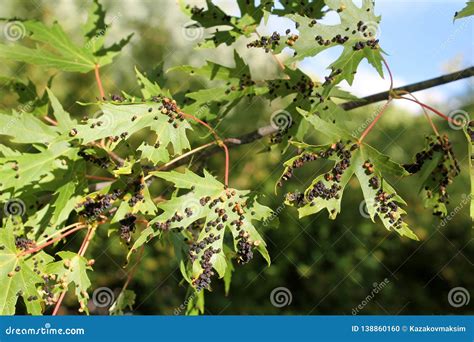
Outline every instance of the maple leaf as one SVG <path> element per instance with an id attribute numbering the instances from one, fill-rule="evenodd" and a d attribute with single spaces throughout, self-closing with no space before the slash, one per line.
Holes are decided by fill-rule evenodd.
<path id="1" fill-rule="evenodd" d="M 321 174 L 316 177 L 303 193 L 288 193 L 286 199 L 286 204 L 298 207 L 299 216 L 302 217 L 314 214 L 324 209 L 328 211 L 330 219 L 334 219 L 341 210 L 341 202 L 344 189 L 354 174 L 359 182 L 362 189 L 365 201 L 365 207 L 372 221 L 378 216 L 387 229 L 416 240 L 418 239 L 401 217 L 406 213 L 399 205 L 407 205 L 387 181 L 384 175 L 388 174 L 399 177 L 409 175 L 403 167 L 367 144 L 360 144 L 349 133 L 332 123 L 324 121 L 316 115 L 311 115 L 302 110 L 298 111 L 319 131 L 334 141 L 329 144 L 316 146 L 297 142 L 292 142 L 297 148 L 304 150 L 299 155 L 285 162 L 285 169 L 277 185 L 282 186 L 283 182 L 291 178 L 295 169 L 300 168 L 309 162 L 322 159 L 333 161 L 333 166 L 330 171 Z"/>
<path id="2" fill-rule="evenodd" d="M 15 312 L 15 307 L 19 297 L 22 297 L 28 312 L 33 315 L 41 315 L 43 299 L 40 289 L 45 280 L 40 276 L 45 274 L 45 267 L 53 258 L 43 252 L 38 253 L 33 256 L 30 255 L 22 256 L 21 251 L 16 246 L 16 239 L 14 233 L 15 226 L 13 219 L 8 219 L 4 227 L 0 231 L 0 315 L 13 315 Z"/>
<path id="3" fill-rule="evenodd" d="M 58 278 L 58 283 L 54 289 L 54 293 L 60 293 L 66 290 L 70 284 L 74 284 L 74 292 L 80 304 L 80 307 L 83 311 L 88 312 L 87 303 L 89 296 L 87 291 L 91 284 L 86 271 L 93 269 L 88 264 L 87 259 L 82 256 L 70 251 L 61 251 L 56 254 L 63 260 L 51 263 L 46 268 L 46 273 L 53 274 Z"/>
<path id="4" fill-rule="evenodd" d="M 64 71 L 85 73 L 95 69 L 96 65 L 103 66 L 111 63 L 120 50 L 130 41 L 132 35 L 109 47 L 104 47 L 104 41 L 108 28 L 104 21 L 105 12 L 96 0 L 93 5 L 89 14 L 89 19 L 83 27 L 85 41 L 83 46 L 78 46 L 74 42 L 64 31 L 60 25 L 56 22 L 50 27 L 38 21 L 32 20 L 20 21 L 16 20 L 12 22 L 27 33 L 27 37 L 33 41 L 40 44 L 35 48 L 30 48 L 18 44 L 12 45 L 0 44 L 0 58 L 9 59 L 42 66 L 49 68 L 56 68 Z"/>
<path id="5" fill-rule="evenodd" d="M 265 243 L 253 223 L 264 220 L 270 216 L 271 210 L 257 202 L 250 192 L 227 188 L 206 171 L 202 177 L 186 169 L 185 173 L 173 172 L 151 172 L 154 176 L 164 179 L 173 183 L 177 189 L 187 190 L 187 193 L 180 195 L 176 194 L 169 200 L 157 206 L 164 212 L 150 222 L 150 226 L 154 227 L 155 231 L 182 230 L 188 228 L 198 231 L 198 236 L 189 251 L 191 262 L 187 270 L 191 276 L 191 283 L 198 289 L 206 288 L 209 284 L 214 269 L 221 278 L 225 276 L 227 267 L 226 257 L 224 251 L 224 236 L 227 231 L 231 232 L 238 262 L 245 263 L 252 259 L 254 247 L 270 263 L 269 257 Z M 147 240 L 141 239 L 136 241 L 132 249 L 136 248 Z M 152 233 L 152 229 L 148 229 L 141 234 L 147 237 Z"/>
<path id="6" fill-rule="evenodd" d="M 295 24 L 296 31 L 291 32 L 291 27 L 287 36 L 282 36 L 281 41 L 287 43 L 278 45 L 274 52 L 279 53 L 286 47 L 290 47 L 294 52 L 294 56 L 285 60 L 285 65 L 291 66 L 294 62 L 302 60 L 307 57 L 315 56 L 325 50 L 335 46 L 342 46 L 343 50 L 338 59 L 329 66 L 331 73 L 326 79 L 326 84 L 333 86 L 345 79 L 351 85 L 358 66 L 363 59 L 367 59 L 383 78 L 382 61 L 382 51 L 379 46 L 377 37 L 379 28 L 380 16 L 375 15 L 373 2 L 369 0 L 363 0 L 361 8 L 357 6 L 352 0 L 324 0 L 331 11 L 337 12 L 340 18 L 340 23 L 333 25 L 322 24 L 313 18 L 296 14 L 289 14 L 284 17 L 291 19 Z"/>
<path id="7" fill-rule="evenodd" d="M 472 1 L 467 1 L 465 7 L 459 11 L 455 13 L 454 20 L 463 18 L 474 15 L 474 2 Z"/>

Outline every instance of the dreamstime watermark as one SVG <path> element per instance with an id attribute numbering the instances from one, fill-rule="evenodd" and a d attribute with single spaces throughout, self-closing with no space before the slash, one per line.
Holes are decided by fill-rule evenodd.
<path id="1" fill-rule="evenodd" d="M 466 111 L 458 109 L 459 110 L 454 110 L 449 113 L 448 112 L 448 116 L 451 120 L 448 123 L 449 127 L 454 130 L 460 130 L 470 121 L 470 117 L 468 113 Z"/>
<path id="2" fill-rule="evenodd" d="M 375 205 L 375 201 L 374 199 L 371 199 L 367 200 L 362 200 L 359 205 L 359 211 L 362 217 L 367 218 L 371 218 L 371 216 L 368 207 L 371 206 L 373 207 Z"/>
<path id="3" fill-rule="evenodd" d="M 204 29 L 199 23 L 192 21 L 191 21 L 184 24 L 183 25 L 181 29 L 181 33 L 184 39 L 188 41 L 193 41 L 200 40 L 203 38 L 204 34 Z"/>
<path id="4" fill-rule="evenodd" d="M 10 130 L 14 125 L 16 121 L 16 119 L 10 119 L 7 124 L 3 126 L 0 127 L 0 134 L 5 135 L 9 135 L 7 134 L 11 131 Z"/>
<path id="5" fill-rule="evenodd" d="M 5 334 L 8 335 L 85 335 L 85 328 L 53 328 L 50 323 L 45 323 L 44 326 L 37 328 L 17 328 L 10 326 L 5 329 Z"/>
<path id="6" fill-rule="evenodd" d="M 473 17 L 467 17 L 462 19 L 459 24 L 457 24 L 447 39 L 442 42 L 439 42 L 437 52 L 446 50 L 448 45 L 449 45 L 458 38 L 461 33 L 462 35 L 462 31 L 466 29 L 470 29 L 472 26 Z"/>
<path id="7" fill-rule="evenodd" d="M 359 31 L 359 35 L 361 35 L 363 39 L 364 38 L 369 39 L 376 39 L 380 38 L 381 34 L 381 31 L 379 23 L 375 21 L 367 21 L 369 22 L 364 22 Z"/>
<path id="8" fill-rule="evenodd" d="M 205 104 L 201 106 L 195 113 L 195 114 L 198 118 L 204 114 L 209 110 L 209 108 L 208 104 Z"/>
<path id="9" fill-rule="evenodd" d="M 373 113 L 369 117 L 368 116 L 364 122 L 351 132 L 351 135 L 354 136 L 359 136 L 373 121 L 384 107 L 384 105 L 379 105 Z"/>
<path id="10" fill-rule="evenodd" d="M 448 296 L 448 301 L 451 306 L 457 308 L 468 305 L 470 301 L 470 294 L 468 290 L 466 288 L 462 287 L 454 287 L 449 291 Z"/>
<path id="11" fill-rule="evenodd" d="M 108 112 L 105 112 L 101 110 L 95 112 L 92 116 L 93 120 L 92 123 L 93 127 L 98 129 L 99 130 L 104 130 L 110 128 L 114 123 L 114 118 L 112 114 Z"/>
<path id="12" fill-rule="evenodd" d="M 25 203 L 20 199 L 16 198 L 12 198 L 7 201 L 4 205 L 4 213 L 7 217 L 10 216 L 21 216 L 25 213 L 26 209 Z"/>
<path id="13" fill-rule="evenodd" d="M 356 315 L 368 305 L 382 289 L 386 287 L 390 282 L 388 278 L 386 278 L 381 282 L 379 283 L 375 282 L 373 283 L 373 287 L 371 291 L 362 301 L 362 302 L 352 309 L 352 315 Z"/>
<path id="14" fill-rule="evenodd" d="M 100 287 L 96 289 L 95 289 L 92 296 L 92 300 L 93 304 L 97 307 L 102 308 L 110 306 L 114 302 L 115 298 L 114 292 L 109 288 L 107 287 Z"/>
<path id="15" fill-rule="evenodd" d="M 23 23 L 19 21 L 10 21 L 5 24 L 3 30 L 4 35 L 6 39 L 13 42 L 13 41 L 17 41 L 23 38 L 25 38 L 24 37 L 26 33 L 26 29 Z"/>
<path id="16" fill-rule="evenodd" d="M 186 309 L 189 303 L 193 301 L 196 297 L 199 294 L 200 290 L 196 292 L 193 292 L 189 297 L 185 299 L 185 301 L 176 308 L 173 310 L 174 315 L 180 315 L 182 311 Z"/>
<path id="17" fill-rule="evenodd" d="M 443 227 L 449 222 L 461 211 L 463 207 L 470 203 L 472 199 L 472 194 L 466 195 L 467 194 L 462 194 L 462 199 L 460 203 L 442 219 L 438 226 L 439 229 L 439 227 Z"/>
<path id="18" fill-rule="evenodd" d="M 290 305 L 292 302 L 293 297 L 291 292 L 288 288 L 284 287 L 278 287 L 274 289 L 273 289 L 270 295 L 270 301 L 273 306 L 279 308 Z"/>
<path id="19" fill-rule="evenodd" d="M 285 207 L 285 206 L 286 205 L 282 204 L 274 210 L 271 215 L 264 220 L 263 223 L 264 226 L 268 226 L 269 223 L 278 217 Z"/>
<path id="20" fill-rule="evenodd" d="M 182 204 L 181 209 L 181 214 L 184 214 L 185 217 L 190 217 L 192 216 L 196 217 L 200 217 L 203 207 L 203 206 L 200 201 L 194 197 L 190 196 L 192 197 L 187 198 Z"/>
<path id="21" fill-rule="evenodd" d="M 93 48 L 96 41 L 105 35 L 109 27 L 116 21 L 120 18 L 122 17 L 122 16 L 121 12 L 118 12 L 117 15 L 113 16 L 111 19 L 110 23 L 105 25 L 105 27 L 101 30 L 93 37 L 86 43 L 84 47 L 87 49 L 89 49 Z"/>
<path id="22" fill-rule="evenodd" d="M 285 131 L 291 127 L 293 121 L 292 118 L 291 114 L 287 111 L 283 110 L 277 110 L 271 114 L 270 123 L 272 127 L 276 130 L 283 131 Z"/>
<path id="23" fill-rule="evenodd" d="M 18 110 L 21 112 L 26 113 L 30 113 L 34 110 L 35 104 L 34 106 L 34 101 L 28 101 L 27 103 L 21 104 L 18 106 Z"/>

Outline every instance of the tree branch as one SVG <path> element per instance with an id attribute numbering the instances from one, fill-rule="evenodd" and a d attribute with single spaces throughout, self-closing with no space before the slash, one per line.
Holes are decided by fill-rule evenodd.
<path id="1" fill-rule="evenodd" d="M 395 92 L 400 92 L 404 91 L 412 93 L 455 81 L 474 76 L 474 67 L 470 67 L 463 70 L 431 79 L 392 89 Z M 250 133 L 234 138 L 225 139 L 224 141 L 229 148 L 250 143 L 277 132 L 279 130 L 270 125 L 264 126 Z M 386 91 L 375 94 L 356 100 L 341 104 L 341 107 L 345 110 L 350 110 L 388 99 L 389 91 Z M 207 158 L 220 150 L 218 146 L 213 146 L 197 154 L 196 155 L 196 159 L 203 158 Z M 189 162 L 190 157 L 186 158 L 181 158 L 174 163 L 170 163 L 159 169 L 162 170 L 170 170 Z"/>
<path id="2" fill-rule="evenodd" d="M 474 67 L 470 67 L 463 70 L 431 79 L 411 84 L 393 89 L 394 92 L 407 92 L 411 93 L 423 90 L 437 86 L 455 81 L 466 78 L 474 76 Z M 349 110 L 387 99 L 390 91 L 385 91 L 365 97 L 355 101 L 347 102 L 341 105 L 344 110 Z"/>

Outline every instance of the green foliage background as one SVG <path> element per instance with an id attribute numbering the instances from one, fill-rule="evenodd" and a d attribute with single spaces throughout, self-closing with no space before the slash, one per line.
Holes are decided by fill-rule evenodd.
<path id="1" fill-rule="evenodd" d="M 206 314 L 350 314 L 372 291 L 374 283 L 388 279 L 390 283 L 361 310 L 359 314 L 446 314 L 473 313 L 472 304 L 457 309 L 449 305 L 447 296 L 450 289 L 457 286 L 474 289 L 473 258 L 474 254 L 468 203 L 462 204 L 463 196 L 469 195 L 469 184 L 466 141 L 462 131 L 454 131 L 435 117 L 435 122 L 451 139 L 463 171 L 451 188 L 450 212 L 459 207 L 459 212 L 445 225 L 420 203 L 414 179 L 405 179 L 397 187 L 401 196 L 409 203 L 407 221 L 421 241 L 414 241 L 391 234 L 379 223 L 374 224 L 359 213 L 362 194 L 356 181 L 350 182 L 342 202 L 343 211 L 335 221 L 329 220 L 325 211 L 298 221 L 296 209 L 283 206 L 284 193 L 274 194 L 274 185 L 282 171 L 280 151 L 264 152 L 270 142 L 266 139 L 231 150 L 231 184 L 237 188 L 253 189 L 266 195 L 262 202 L 278 212 L 278 218 L 268 222 L 265 236 L 273 264 L 269 268 L 261 256 L 234 273 L 229 296 L 225 295 L 223 281 L 214 281 L 213 292 L 206 294 Z M 109 16 L 118 15 L 110 33 L 111 40 L 133 31 L 135 37 L 115 62 L 102 70 L 104 87 L 108 93 L 138 93 L 133 66 L 167 82 L 166 87 L 184 93 L 200 82 L 179 72 L 164 74 L 163 70 L 179 64 L 199 65 L 209 56 L 209 52 L 191 50 L 194 42 L 181 39 L 181 24 L 189 21 L 172 1 L 143 1 L 138 7 L 127 1 L 104 1 Z M 186 299 L 187 287 L 183 284 L 171 245 L 156 241 L 146 247 L 143 259 L 129 287 L 138 294 L 133 314 L 173 314 Z M 425 134 L 431 133 L 422 115 L 414 116 L 392 107 L 368 137 L 369 142 L 400 163 L 411 161 L 416 152 L 422 149 Z M 86 111 L 75 101 L 89 101 L 98 96 L 93 74 L 74 74 L 49 71 L 32 66 L 1 62 L 0 74 L 32 78 L 42 91 L 49 76 L 54 76 L 52 89 L 67 110 L 80 118 Z M 94 272 L 90 273 L 92 289 L 104 286 L 119 291 L 126 278 L 125 259 L 127 249 L 116 236 L 108 237 L 107 232 L 99 230 L 87 254 L 95 259 Z M 0 16 L 36 18 L 50 23 L 58 17 L 68 32 L 73 32 L 86 17 L 86 8 L 79 2 L 62 1 L 57 4 L 49 1 L 3 1 Z M 254 130 L 258 126 L 267 125 L 272 111 L 263 101 L 243 102 L 229 117 L 220 134 L 230 137 Z M 280 308 L 273 307 L 269 299 L 272 289 L 281 286 L 288 288 L 294 297 L 291 305 Z M 266 54 L 255 52 L 247 52 L 260 62 L 255 74 L 276 72 L 276 65 Z M 320 164 L 315 164 L 296 174 L 297 180 L 292 183 L 302 191 L 311 181 Z M 220 177 L 223 171 L 223 155 L 218 153 L 208 160 L 197 161 Z M 355 128 L 376 110 L 376 105 L 350 111 Z M 15 108 L 15 96 L 1 91 L 0 109 Z M 73 314 L 77 313 L 77 303 L 72 296 L 66 296 L 64 311 Z M 67 241 L 68 248 L 77 250 L 82 240 L 81 232 Z M 233 56 L 223 51 L 219 57 L 212 56 L 215 61 L 228 62 Z M 466 88 L 466 97 L 459 99 L 466 104 L 465 110 L 473 112 L 467 104 L 471 95 Z M 91 308 L 91 314 L 104 314 L 105 309 Z M 203 143 L 206 132 L 202 131 Z"/>

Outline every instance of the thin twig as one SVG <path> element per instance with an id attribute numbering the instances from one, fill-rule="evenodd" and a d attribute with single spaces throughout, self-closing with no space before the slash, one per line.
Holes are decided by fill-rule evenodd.
<path id="1" fill-rule="evenodd" d="M 383 106 L 377 115 L 371 123 L 364 131 L 361 135 L 358 141 L 359 144 L 361 144 L 364 139 L 368 133 L 369 133 L 380 118 L 385 111 L 387 107 L 392 100 L 390 97 L 385 104 Z"/>
<path id="2" fill-rule="evenodd" d="M 401 96 L 400 98 L 403 99 L 413 102 L 414 102 L 427 109 L 438 115 L 443 118 L 449 122 L 453 123 L 456 125 L 461 126 L 464 124 L 463 123 L 453 119 L 434 108 L 430 106 L 413 99 Z"/>
<path id="3" fill-rule="evenodd" d="M 113 181 L 117 180 L 115 178 L 107 177 L 92 175 L 86 175 L 85 178 L 94 180 L 109 181 Z"/>
<path id="4" fill-rule="evenodd" d="M 58 237 L 51 240 L 43 244 L 38 246 L 31 249 L 24 250 L 24 251 L 18 254 L 19 257 L 22 256 L 30 254 L 35 253 L 54 243 L 79 230 L 85 228 L 85 226 L 79 226 L 73 229 L 72 229 Z"/>
<path id="5" fill-rule="evenodd" d="M 420 106 L 422 109 L 425 117 L 428 121 L 435 135 L 439 137 L 440 135 L 438 130 L 430 116 L 426 108 L 420 105 Z M 421 102 L 411 93 L 407 93 L 407 95 L 411 96 L 413 99 L 419 102 Z"/>
<path id="6" fill-rule="evenodd" d="M 229 152 L 227 146 L 210 125 L 203 121 L 193 115 L 185 113 L 181 111 L 180 110 L 180 114 L 193 120 L 199 123 L 207 128 L 213 135 L 217 143 L 217 145 L 223 149 L 225 153 L 225 175 L 224 180 L 225 178 L 224 184 L 227 188 L 228 187 L 229 165 Z"/>
<path id="7" fill-rule="evenodd" d="M 168 168 L 172 165 L 180 160 L 188 157 L 198 152 L 211 146 L 216 144 L 216 141 L 214 141 L 209 143 L 202 145 L 187 152 L 162 165 L 156 169 L 157 171 L 164 170 Z"/>
<path id="8" fill-rule="evenodd" d="M 65 296 L 67 291 L 63 291 L 57 301 L 55 307 L 53 311 L 52 316 L 56 316 L 58 312 L 62 302 Z"/>
<path id="9" fill-rule="evenodd" d="M 55 126 L 59 125 L 57 124 L 59 123 L 55 120 L 47 116 L 43 116 L 43 119 L 49 123 Z"/>
<path id="10" fill-rule="evenodd" d="M 141 260 L 143 255 L 145 245 L 144 247 L 144 244 L 141 248 L 137 257 L 137 261 L 136 262 L 130 271 L 127 277 L 127 279 L 123 286 L 121 290 L 121 293 L 123 293 L 127 288 L 131 280 L 134 276 Z"/>
<path id="11" fill-rule="evenodd" d="M 66 231 L 77 226 L 82 225 L 84 224 L 80 222 L 76 222 L 61 229 L 48 236 L 42 240 L 38 241 L 36 245 L 40 245 L 49 240 L 57 235 L 61 235 L 62 234 Z M 85 226 L 81 227 L 84 228 L 85 228 Z"/>
<path id="12" fill-rule="evenodd" d="M 391 96 L 391 93 L 393 89 L 394 83 L 394 81 L 392 73 L 390 68 L 387 62 L 383 56 L 381 56 L 382 58 L 382 60 L 389 74 L 390 80 L 389 96 Z"/>
<path id="13" fill-rule="evenodd" d="M 115 160 L 121 165 L 123 165 L 125 161 L 126 160 L 122 158 L 115 153 L 115 152 L 108 150 L 106 146 L 105 145 L 105 139 L 101 139 L 100 143 L 91 142 L 91 144 L 100 148 L 104 150 L 111 158 Z"/>
<path id="14" fill-rule="evenodd" d="M 404 91 L 412 93 L 430 88 L 462 79 L 474 76 L 474 67 L 470 67 L 465 69 L 449 74 L 419 82 L 392 89 L 395 93 Z M 378 93 L 356 100 L 345 103 L 341 105 L 344 110 L 349 110 L 368 105 L 369 104 L 385 100 L 388 97 L 389 93 L 388 91 Z"/>
<path id="15" fill-rule="evenodd" d="M 105 93 L 102 84 L 100 76 L 99 68 L 100 68 L 98 64 L 96 64 L 95 67 L 95 75 L 97 86 L 98 86 L 101 98 L 102 101 L 105 97 Z"/>

